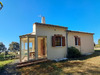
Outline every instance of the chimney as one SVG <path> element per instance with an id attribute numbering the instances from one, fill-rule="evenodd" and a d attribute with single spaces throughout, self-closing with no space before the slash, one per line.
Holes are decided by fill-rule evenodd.
<path id="1" fill-rule="evenodd" d="M 41 23 L 45 24 L 45 17 L 42 17 Z"/>

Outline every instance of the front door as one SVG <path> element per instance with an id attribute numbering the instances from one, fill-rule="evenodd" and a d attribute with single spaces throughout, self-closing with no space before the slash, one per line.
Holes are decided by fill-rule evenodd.
<path id="1" fill-rule="evenodd" d="M 38 58 L 45 58 L 47 53 L 46 52 L 46 38 L 42 37 L 39 37 L 38 40 Z"/>
<path id="2" fill-rule="evenodd" d="M 44 56 L 45 56 L 45 38 L 41 39 L 41 55 Z"/>

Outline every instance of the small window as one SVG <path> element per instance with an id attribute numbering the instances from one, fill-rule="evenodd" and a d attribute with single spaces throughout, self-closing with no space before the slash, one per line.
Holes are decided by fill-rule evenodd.
<path id="1" fill-rule="evenodd" d="M 75 45 L 78 45 L 78 37 L 75 37 Z"/>
<path id="2" fill-rule="evenodd" d="M 56 35 L 52 36 L 52 47 L 59 46 L 65 46 L 65 36 L 59 35 L 54 34 Z"/>
<path id="3" fill-rule="evenodd" d="M 79 45 L 80 47 L 81 43 L 80 38 L 77 36 L 75 36 L 75 45 Z"/>
<path id="4" fill-rule="evenodd" d="M 56 37 L 55 40 L 55 46 L 62 46 L 62 39 L 59 35 L 59 37 Z"/>

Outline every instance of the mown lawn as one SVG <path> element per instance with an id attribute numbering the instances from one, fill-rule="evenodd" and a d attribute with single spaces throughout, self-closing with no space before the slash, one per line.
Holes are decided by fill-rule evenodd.
<path id="1" fill-rule="evenodd" d="M 87 56 L 83 56 L 77 59 L 70 59 L 66 61 L 58 62 L 54 62 L 50 61 L 43 63 L 33 65 L 26 67 L 22 67 L 24 68 L 17 69 L 17 72 L 21 73 L 23 75 L 100 75 L 100 50 L 96 50 L 92 55 Z"/>

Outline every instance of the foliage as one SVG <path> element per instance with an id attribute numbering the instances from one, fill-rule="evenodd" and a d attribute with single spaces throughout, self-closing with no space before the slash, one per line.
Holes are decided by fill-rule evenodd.
<path id="1" fill-rule="evenodd" d="M 96 48 L 100 48 L 100 45 L 96 44 L 95 47 Z"/>
<path id="2" fill-rule="evenodd" d="M 95 44 L 95 48 L 100 48 L 100 39 L 98 39 L 98 44 Z"/>
<path id="3" fill-rule="evenodd" d="M 77 48 L 73 47 L 69 47 L 68 50 L 68 58 L 76 58 L 81 56 L 81 54 L 79 50 Z"/>
<path id="4" fill-rule="evenodd" d="M 94 48 L 96 46 L 95 42 L 94 44 Z"/>
<path id="5" fill-rule="evenodd" d="M 5 51 L 7 49 L 3 43 L 1 41 L 0 43 L 0 51 Z"/>
<path id="6" fill-rule="evenodd" d="M 98 45 L 100 45 L 100 39 L 98 39 Z"/>
<path id="7" fill-rule="evenodd" d="M 19 43 L 15 42 L 13 42 L 10 44 L 9 45 L 8 51 L 9 50 L 15 51 L 13 52 L 19 51 Z"/>
<path id="8" fill-rule="evenodd" d="M 5 55 L 8 55 L 8 51 L 5 51 Z"/>
<path id="9" fill-rule="evenodd" d="M 7 53 L 9 54 L 1 53 L 0 56 L 0 61 L 8 60 L 11 59 L 15 59 L 15 54 L 13 54 L 15 53 L 11 54 Z"/>
<path id="10" fill-rule="evenodd" d="M 3 5 L 1 1 L 0 4 L 0 11 L 3 7 Z"/>

